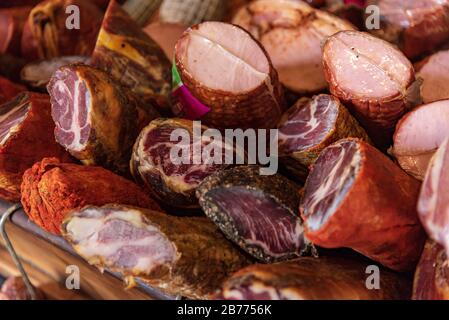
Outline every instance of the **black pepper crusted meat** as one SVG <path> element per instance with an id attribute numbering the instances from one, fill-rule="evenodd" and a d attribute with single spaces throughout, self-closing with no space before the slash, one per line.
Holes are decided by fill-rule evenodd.
<path id="1" fill-rule="evenodd" d="M 148 36 L 137 24 L 116 2 L 111 0 L 105 15 L 92 58 L 92 64 L 97 67 L 106 71 L 117 81 L 121 84 L 129 88 L 143 99 L 156 99 L 161 112 L 167 110 L 168 98 L 171 88 L 171 64 L 164 52 L 153 39 Z"/>
<path id="2" fill-rule="evenodd" d="M 219 172 L 206 178 L 198 188 L 196 194 L 199 200 L 200 205 L 205 213 L 222 231 L 226 237 L 238 245 L 244 250 L 261 261 L 268 262 L 283 260 L 302 255 L 309 249 L 307 242 L 303 237 L 302 219 L 298 216 L 299 196 L 299 188 L 294 183 L 279 175 L 265 176 L 259 174 L 259 166 L 240 166 Z"/>
<path id="3" fill-rule="evenodd" d="M 80 255 L 90 263 L 102 269 L 106 268 L 122 273 L 130 280 L 134 277 L 138 277 L 152 286 L 174 295 L 180 295 L 193 299 L 206 299 L 218 289 L 225 278 L 234 272 L 250 264 L 251 260 L 228 241 L 224 237 L 214 224 L 204 217 L 177 217 L 154 211 L 134 207 L 115 205 L 108 205 L 101 207 L 90 206 L 72 211 L 66 218 L 62 227 L 62 233 Z"/>
<path id="4" fill-rule="evenodd" d="M 141 128 L 157 116 L 155 109 L 150 105 L 141 105 L 136 98 L 117 84 L 103 71 L 86 65 L 75 65 L 65 66 L 56 71 L 48 85 L 48 90 L 51 96 L 52 112 L 53 119 L 56 124 L 55 132 L 56 140 L 85 165 L 100 165 L 117 173 L 125 175 L 129 174 L 129 163 L 134 142 L 139 133 Z"/>

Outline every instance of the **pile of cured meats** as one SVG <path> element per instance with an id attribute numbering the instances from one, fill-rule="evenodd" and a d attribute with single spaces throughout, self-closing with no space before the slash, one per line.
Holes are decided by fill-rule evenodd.
<path id="1" fill-rule="evenodd" d="M 1 1 L 0 8 L 0 198 L 21 203 L 30 220 L 49 232 L 63 236 L 80 256 L 94 266 L 122 273 L 131 285 L 135 277 L 167 293 L 197 299 L 449 299 L 449 49 L 449 0 L 304 1 L 292 0 L 220 1 L 164 1 L 148 25 L 142 25 L 127 1 L 54 0 L 32 1 Z M 260 175 L 260 164 L 249 164 L 247 154 L 241 155 L 242 163 L 225 164 L 196 161 L 177 163 L 172 162 L 173 134 L 178 128 L 192 137 L 197 129 L 201 134 L 199 150 L 211 148 L 216 141 L 206 134 L 208 129 L 278 129 L 277 134 L 279 170 L 275 175 Z M 198 140 L 182 145 L 193 159 L 197 156 Z M 233 142 L 221 141 L 225 148 L 234 149 Z M 201 126 L 195 129 L 194 120 L 201 120 Z M 259 147 L 267 142 L 259 137 Z"/>

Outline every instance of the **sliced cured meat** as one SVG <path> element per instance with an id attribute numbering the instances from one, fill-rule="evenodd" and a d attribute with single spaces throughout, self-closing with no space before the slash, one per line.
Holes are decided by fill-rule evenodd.
<path id="1" fill-rule="evenodd" d="M 7 102 L 13 98 L 18 94 L 24 91 L 26 91 L 26 87 L 23 86 L 12 82 L 6 78 L 0 77 L 0 104 Z"/>
<path id="2" fill-rule="evenodd" d="M 193 121 L 182 119 L 156 119 L 151 122 L 141 133 L 135 144 L 131 164 L 132 175 L 144 185 L 166 206 L 178 208 L 198 208 L 198 202 L 195 196 L 195 190 L 204 178 L 225 168 L 226 147 L 224 139 L 216 142 L 214 138 L 201 135 L 208 129 L 197 124 L 196 129 Z M 202 158 L 209 149 L 210 160 Z M 216 149 L 221 151 L 221 156 L 213 154 Z M 180 159 L 173 159 L 172 154 L 179 155 Z M 229 149 L 233 155 L 232 145 Z"/>
<path id="3" fill-rule="evenodd" d="M 72 211 L 65 220 L 62 227 L 64 237 L 71 243 L 76 251 L 91 264 L 95 265 L 101 269 L 105 268 L 120 272 L 129 277 L 138 277 L 151 285 L 174 295 L 180 295 L 194 299 L 204 299 L 216 291 L 227 276 L 250 263 L 249 259 L 224 238 L 217 228 L 206 217 L 178 217 L 170 216 L 160 212 L 124 206 L 112 205 L 108 205 L 101 207 L 87 207 Z"/>
<path id="4" fill-rule="evenodd" d="M 57 158 L 46 158 L 34 165 L 24 173 L 21 189 L 22 195 L 21 200 L 24 210 L 32 221 L 47 231 L 56 234 L 60 234 L 60 227 L 63 219 L 68 211 L 88 205 L 101 205 L 112 203 L 130 205 L 157 210 L 161 209 L 152 199 L 135 184 L 101 167 L 85 166 L 67 163 L 61 163 Z"/>
<path id="5" fill-rule="evenodd" d="M 89 64 L 90 58 L 86 56 L 64 56 L 66 57 L 61 57 L 33 62 L 26 65 L 22 68 L 20 76 L 22 81 L 26 83 L 30 86 L 36 89 L 42 90 L 46 90 L 46 87 L 51 77 L 60 67 L 71 64 L 80 63 Z"/>
<path id="6" fill-rule="evenodd" d="M 421 89 L 421 95 L 424 103 L 430 103 L 438 100 L 449 99 L 449 50 L 445 50 L 434 54 L 425 60 L 421 65 L 417 76 L 423 79 L 423 83 Z"/>
<path id="7" fill-rule="evenodd" d="M 284 114 L 278 126 L 279 152 L 281 159 L 285 159 L 287 168 L 291 162 L 290 160 L 297 162 L 297 166 L 302 166 L 303 170 L 294 170 L 294 172 L 302 172 L 307 173 L 309 166 L 313 164 L 323 149 L 329 145 L 343 138 L 350 137 L 354 137 L 362 139 L 366 141 L 371 141 L 365 132 L 338 99 L 330 95 L 323 94 L 310 98 L 302 98 Z M 305 178 L 303 174 L 299 174 L 298 179 Z"/>
<path id="8" fill-rule="evenodd" d="M 0 9 L 0 53 L 7 53 L 15 55 L 20 55 L 21 50 L 20 49 L 22 32 L 26 22 L 29 14 L 31 10 L 31 7 L 25 7 L 20 7 L 4 9 Z"/>
<path id="9" fill-rule="evenodd" d="M 299 189 L 296 185 L 280 175 L 270 176 L 260 175 L 258 166 L 243 166 L 229 169 L 210 176 L 203 181 L 196 192 L 200 205 L 205 213 L 221 230 L 228 238 L 254 257 L 262 261 L 269 262 L 286 259 L 301 255 L 309 249 L 308 243 L 303 238 L 302 220 L 297 213 L 297 208 L 299 204 Z"/>
<path id="10" fill-rule="evenodd" d="M 290 90 L 299 93 L 322 91 L 327 88 L 327 83 L 324 77 L 321 46 L 323 41 L 329 36 L 339 31 L 346 30 L 354 30 L 353 26 L 347 22 L 326 12 L 315 9 L 301 1 L 281 0 L 277 1 L 267 0 L 254 1 L 243 7 L 235 17 L 232 22 L 249 31 L 255 38 L 259 40 L 267 51 L 279 75 L 281 83 Z"/>
<path id="11" fill-rule="evenodd" d="M 111 0 L 104 18 L 92 58 L 92 64 L 109 73 L 114 80 L 125 86 L 130 88 L 134 93 L 139 95 L 145 99 L 151 99 L 155 98 L 162 109 L 167 108 L 167 102 L 171 87 L 170 69 L 171 65 L 164 52 L 155 41 L 150 38 L 141 28 L 114 0 Z"/>
<path id="12" fill-rule="evenodd" d="M 24 282 L 22 278 L 20 277 L 9 277 L 2 285 L 1 289 L 1 293 L 5 295 L 6 296 L 4 299 L 0 298 L 0 300 L 31 300 L 31 297 L 28 292 Z"/>
<path id="13" fill-rule="evenodd" d="M 217 295 L 215 299 L 232 300 L 400 300 L 409 298 L 411 286 L 409 281 L 390 271 L 381 269 L 380 276 L 380 290 L 369 290 L 366 285 L 368 263 L 357 260 L 338 257 L 323 257 L 317 258 L 303 257 L 290 261 L 264 265 L 260 264 L 247 267 L 237 272 L 224 282 L 221 292 Z"/>
<path id="14" fill-rule="evenodd" d="M 361 123 L 367 131 L 370 136 L 379 147 L 384 148 L 390 146 L 395 124 L 406 111 L 407 107 L 414 106 L 418 101 L 416 94 L 419 90 L 419 86 L 413 83 L 415 79 L 413 66 L 401 52 L 387 42 L 364 33 L 355 31 L 344 31 L 331 36 L 325 43 L 323 50 L 323 61 L 326 77 L 333 95 L 337 96 Z"/>
<path id="15" fill-rule="evenodd" d="M 129 171 L 129 163 L 131 156 L 133 144 L 141 129 L 141 124 L 146 125 L 157 115 L 155 109 L 151 112 L 139 112 L 140 107 L 135 97 L 125 93 L 122 87 L 115 83 L 105 72 L 86 65 L 72 65 L 63 67 L 56 71 L 48 85 L 48 91 L 51 97 L 52 111 L 52 117 L 56 124 L 55 133 L 56 140 L 63 146 L 75 157 L 85 164 L 90 165 L 101 165 L 118 173 L 126 175 Z M 151 105 L 146 106 L 151 109 Z"/>
<path id="16" fill-rule="evenodd" d="M 179 74 L 181 83 L 174 93 L 177 103 L 174 109 L 175 114 L 193 119 L 200 117 L 205 124 L 213 127 L 226 128 L 267 128 L 275 126 L 285 108 L 281 86 L 278 80 L 277 73 L 273 67 L 270 60 L 262 46 L 248 33 L 239 27 L 229 24 L 218 22 L 204 22 L 187 30 L 176 45 L 175 54 L 176 70 Z M 198 112 L 199 104 L 206 112 Z"/>
<path id="17" fill-rule="evenodd" d="M 447 257 L 444 248 L 429 239 L 426 244 L 415 274 L 412 300 L 449 300 L 449 266 L 447 262 Z"/>
<path id="18" fill-rule="evenodd" d="M 46 59 L 63 56 L 74 55 L 90 55 L 94 49 L 95 43 L 101 24 L 103 13 L 95 4 L 88 0 L 45 0 L 33 8 L 29 16 L 27 24 L 24 29 L 21 42 L 22 56 L 30 60 L 37 59 Z M 66 8 L 72 5 L 79 7 L 79 28 L 68 28 L 67 26 L 72 22 L 66 12 Z"/>
<path id="19" fill-rule="evenodd" d="M 398 123 L 394 137 L 394 146 L 390 149 L 390 153 L 395 157 L 402 168 L 419 180 L 423 180 L 429 163 L 433 155 L 444 140 L 449 134 L 449 129 L 447 126 L 449 119 L 449 100 L 444 100 L 421 106 L 406 114 Z"/>
<path id="20" fill-rule="evenodd" d="M 446 138 L 437 151 L 430 162 L 424 181 L 422 185 L 418 203 L 418 211 L 421 221 L 430 237 L 445 248 L 447 257 L 449 254 L 449 196 L 447 192 L 447 188 L 449 181 L 449 138 Z"/>
<path id="21" fill-rule="evenodd" d="M 420 185 L 418 181 L 408 175 L 398 167 L 387 157 L 370 145 L 362 141 L 350 138 L 341 140 L 325 149 L 318 158 L 306 181 L 300 209 L 304 221 L 305 237 L 313 243 L 326 248 L 336 248 L 343 247 L 350 248 L 394 270 L 401 271 L 410 271 L 416 266 L 426 238 L 416 211 L 416 205 Z"/>
<path id="22" fill-rule="evenodd" d="M 164 0 L 159 10 L 159 20 L 163 22 L 178 23 L 187 26 L 189 26 L 200 23 L 204 21 L 219 21 L 223 19 L 227 9 L 227 1 L 217 0 L 192 0 L 188 1 L 182 0 Z"/>
<path id="23" fill-rule="evenodd" d="M 0 198 L 12 201 L 18 201 L 20 198 L 20 186 L 24 171 L 29 168 L 36 162 L 45 157 L 58 157 L 65 161 L 70 161 L 70 157 L 68 153 L 54 141 L 53 133 L 54 127 L 51 117 L 51 110 L 48 95 L 24 92 L 11 101 L 0 106 Z"/>
<path id="24" fill-rule="evenodd" d="M 144 28 L 145 33 L 149 35 L 162 49 L 165 53 L 169 60 L 173 61 L 175 49 L 175 46 L 178 40 L 186 29 L 186 27 L 180 24 L 171 23 L 153 22 Z"/>
<path id="25" fill-rule="evenodd" d="M 374 5 L 378 6 L 380 14 L 380 29 L 372 29 L 373 34 L 397 45 L 405 54 L 408 58 L 415 58 L 429 51 L 434 50 L 437 46 L 442 44 L 449 40 L 449 1 L 445 0 L 415 0 L 411 1 L 395 0 L 370 0 L 367 5 Z"/>

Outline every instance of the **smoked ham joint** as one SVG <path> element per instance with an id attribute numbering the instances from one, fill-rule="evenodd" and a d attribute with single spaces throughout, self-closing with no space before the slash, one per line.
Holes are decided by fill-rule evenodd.
<path id="1" fill-rule="evenodd" d="M 449 0 L 307 0 L 17 0 L 0 2 L 0 248 L 0 300 L 445 300 L 449 300 L 449 41 Z M 187 304 L 181 312 L 190 313 Z"/>

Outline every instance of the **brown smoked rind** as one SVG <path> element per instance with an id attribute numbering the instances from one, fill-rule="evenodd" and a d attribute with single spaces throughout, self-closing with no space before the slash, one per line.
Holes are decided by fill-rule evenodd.
<path id="1" fill-rule="evenodd" d="M 129 278 L 138 277 L 150 285 L 173 295 L 179 295 L 193 299 L 206 299 L 218 289 L 227 276 L 251 263 L 249 259 L 229 242 L 224 237 L 211 221 L 204 217 L 177 217 L 154 211 L 133 207 L 114 205 L 108 205 L 101 207 L 88 207 L 72 211 L 65 220 L 62 227 L 63 235 L 73 246 L 76 251 L 91 264 L 95 265 L 101 269 L 105 268 L 122 273 Z M 103 254 L 101 250 L 109 244 L 118 244 L 114 241 L 121 243 L 119 247 L 109 255 Z M 91 227 L 93 231 L 93 237 L 85 238 L 86 234 L 81 231 L 85 227 Z M 90 241 L 94 241 L 96 249 L 89 249 Z M 149 263 L 142 259 L 150 259 Z"/>
<path id="2" fill-rule="evenodd" d="M 396 271 L 410 271 L 416 266 L 423 247 L 426 236 L 417 215 L 416 206 L 420 185 L 418 181 L 408 175 L 382 153 L 370 145 L 360 140 L 350 138 L 341 140 L 325 149 L 319 157 L 307 179 L 300 208 L 301 214 L 305 222 L 305 237 L 313 243 L 326 248 L 334 248 L 345 247 L 350 248 Z"/>
<path id="3" fill-rule="evenodd" d="M 341 257 L 323 257 L 318 258 L 303 257 L 290 261 L 264 265 L 260 264 L 250 266 L 240 270 L 225 281 L 220 293 L 214 298 L 224 300 L 392 300 L 409 299 L 411 285 L 407 279 L 388 270 L 380 269 L 380 289 L 376 290 L 367 288 L 367 272 L 370 263 Z"/>

